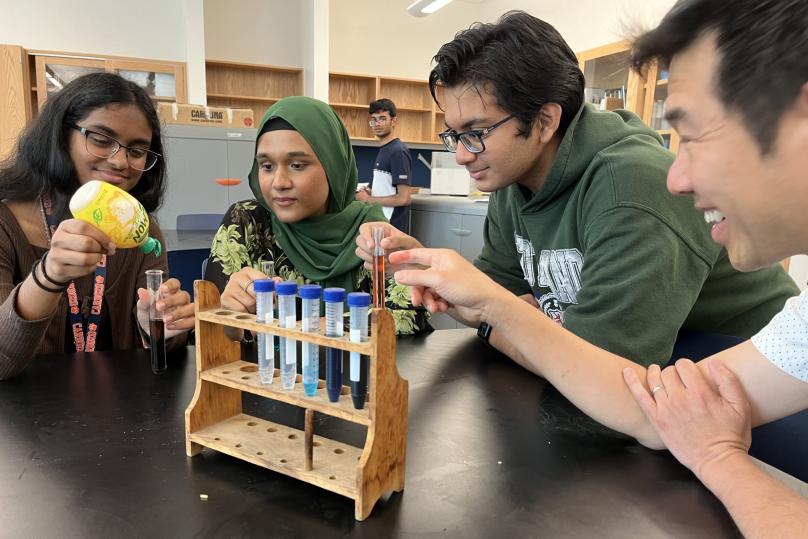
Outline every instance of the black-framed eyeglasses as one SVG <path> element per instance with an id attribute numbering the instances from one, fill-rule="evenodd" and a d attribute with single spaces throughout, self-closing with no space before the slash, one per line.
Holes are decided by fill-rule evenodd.
<path id="1" fill-rule="evenodd" d="M 371 118 L 368 123 L 372 127 L 378 124 L 382 124 L 387 123 L 387 122 L 392 120 L 392 118 L 384 116 L 384 117 L 375 118 Z"/>
<path id="2" fill-rule="evenodd" d="M 139 171 L 148 171 L 155 165 L 160 157 L 162 157 L 159 153 L 148 150 L 144 148 L 134 147 L 127 147 L 115 139 L 105 134 L 84 128 L 77 125 L 69 125 L 74 129 L 80 132 L 85 138 L 85 147 L 88 153 L 96 157 L 107 159 L 116 155 L 121 148 L 125 148 L 128 165 L 132 168 Z"/>
<path id="3" fill-rule="evenodd" d="M 514 115 L 510 115 L 491 126 L 484 128 L 471 130 L 459 133 L 451 129 L 448 129 L 438 134 L 443 143 L 449 152 L 455 153 L 457 151 L 458 141 L 471 153 L 477 154 L 485 151 L 485 145 L 482 139 L 498 127 L 514 117 Z"/>

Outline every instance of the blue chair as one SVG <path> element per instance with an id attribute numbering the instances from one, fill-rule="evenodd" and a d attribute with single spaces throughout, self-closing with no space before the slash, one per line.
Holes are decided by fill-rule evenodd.
<path id="1" fill-rule="evenodd" d="M 218 230 L 224 214 L 203 213 L 198 214 L 186 214 L 178 215 L 176 221 L 176 230 L 180 231 L 197 230 L 214 231 Z"/>
<path id="2" fill-rule="evenodd" d="M 808 409 L 792 415 L 752 429 L 752 443 L 749 454 L 803 481 L 808 481 L 808 461 L 805 457 L 805 449 L 808 445 Z M 744 339 L 732 336 L 701 332 L 681 331 L 678 336 L 669 365 L 673 364 L 678 359 L 684 357 L 697 361 L 741 343 Z"/>

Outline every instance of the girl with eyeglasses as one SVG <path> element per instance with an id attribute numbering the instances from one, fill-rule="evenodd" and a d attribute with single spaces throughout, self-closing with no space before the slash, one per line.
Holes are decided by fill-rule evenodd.
<path id="1" fill-rule="evenodd" d="M 71 218 L 67 204 L 77 188 L 91 180 L 107 181 L 131 193 L 151 214 L 160 206 L 165 188 L 165 165 L 159 120 L 149 96 L 137 85 L 111 73 L 94 73 L 75 79 L 47 101 L 39 116 L 35 118 L 20 138 L 15 153 L 0 165 L 0 356 L 0 380 L 20 373 L 36 354 L 131 349 L 148 342 L 148 293 L 145 289 L 145 271 L 149 269 L 168 271 L 165 252 L 158 257 L 132 249 L 117 249 L 107 236 L 87 223 Z M 185 344 L 187 332 L 194 324 L 193 304 L 176 279 L 169 279 L 163 286 L 158 308 L 164 307 L 169 349 Z M 162 234 L 152 218 L 149 235 L 162 241 Z"/>

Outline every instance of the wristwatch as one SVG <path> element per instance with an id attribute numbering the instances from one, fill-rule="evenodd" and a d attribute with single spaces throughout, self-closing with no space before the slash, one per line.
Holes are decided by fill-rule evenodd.
<path id="1" fill-rule="evenodd" d="M 477 335 L 485 344 L 490 346 L 489 340 L 493 327 L 483 321 L 477 329 Z"/>

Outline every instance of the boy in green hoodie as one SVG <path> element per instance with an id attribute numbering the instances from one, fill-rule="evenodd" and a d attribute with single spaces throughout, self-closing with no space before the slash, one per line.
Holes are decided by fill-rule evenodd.
<path id="1" fill-rule="evenodd" d="M 480 190 L 491 194 L 484 231 L 484 248 L 474 264 L 510 292 L 534 304 L 555 321 L 591 343 L 643 365 L 667 363 L 680 329 L 750 337 L 767 323 L 799 289 L 777 264 L 748 274 L 732 269 L 726 251 L 711 240 L 709 228 L 689 200 L 670 194 L 665 188 L 666 174 L 673 160 L 656 133 L 628 111 L 602 112 L 583 102 L 584 80 L 574 53 L 552 26 L 523 12 L 510 12 L 494 24 L 477 24 L 440 48 L 429 80 L 433 96 L 445 112 L 446 131 L 440 134 L 446 146 L 467 169 Z M 415 239 L 390 228 L 382 245 L 387 253 L 421 246 Z M 513 346 L 483 323 L 479 333 L 493 345 L 524 365 Z M 370 261 L 370 223 L 360 227 L 357 254 Z M 481 326 L 479 318 L 466 319 L 454 310 L 452 316 L 473 327 Z"/>

